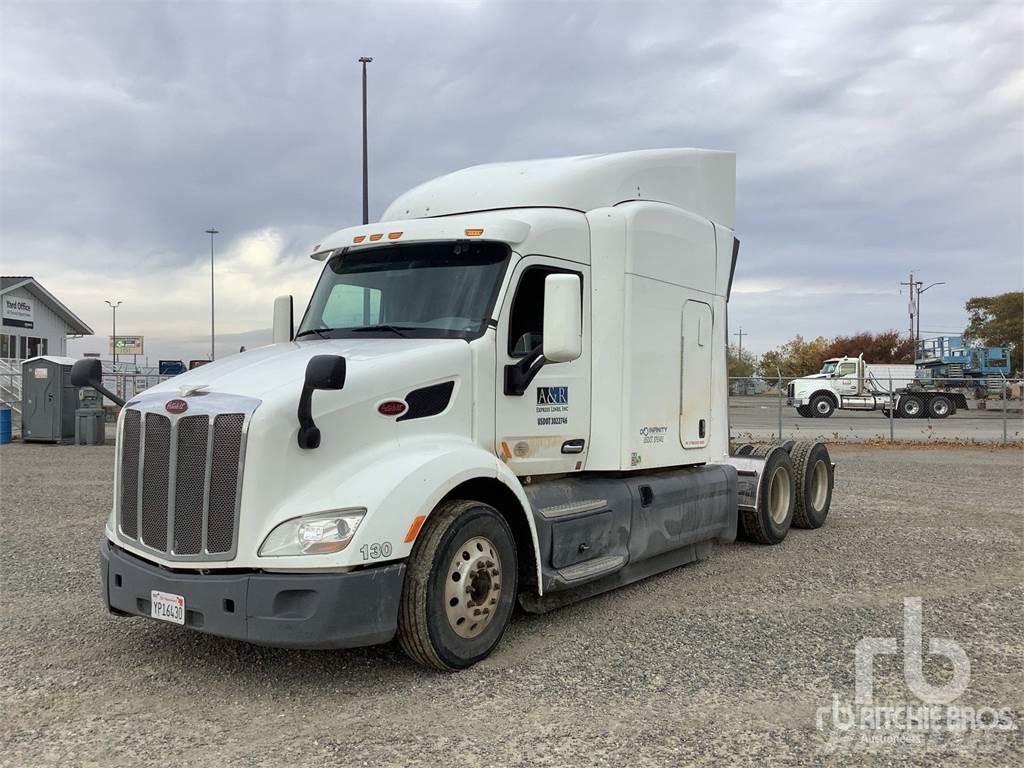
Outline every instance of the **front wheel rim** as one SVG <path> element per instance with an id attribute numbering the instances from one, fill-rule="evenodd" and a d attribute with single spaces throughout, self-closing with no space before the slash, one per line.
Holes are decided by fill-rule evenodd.
<path id="1" fill-rule="evenodd" d="M 495 544 L 485 537 L 477 536 L 469 539 L 456 551 L 445 575 L 445 608 L 450 628 L 461 637 L 471 640 L 483 633 L 496 614 L 501 590 L 501 560 Z"/>
<path id="2" fill-rule="evenodd" d="M 823 400 L 818 402 L 816 406 L 817 412 L 824 415 L 829 413 L 831 409 L 830 404 L 826 401 Z"/>

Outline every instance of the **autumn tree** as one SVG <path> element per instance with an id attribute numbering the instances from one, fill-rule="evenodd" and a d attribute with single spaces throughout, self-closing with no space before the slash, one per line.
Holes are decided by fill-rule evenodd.
<path id="1" fill-rule="evenodd" d="M 969 323 L 963 334 L 965 339 L 987 346 L 998 346 L 1007 348 L 1010 353 L 1011 372 L 1018 372 L 1024 369 L 1021 358 L 1024 351 L 1024 291 L 1006 293 L 991 297 L 975 297 L 968 300 L 964 306 L 969 314 Z"/>
<path id="2" fill-rule="evenodd" d="M 871 363 L 914 363 L 914 341 L 908 336 L 901 335 L 895 328 L 878 333 L 859 332 L 849 336 L 839 336 L 833 339 L 826 350 L 826 358 L 850 356 L 855 357 L 863 353 L 864 359 Z"/>
<path id="3" fill-rule="evenodd" d="M 817 373 L 826 359 L 845 356 L 856 357 L 863 353 L 865 360 L 871 363 L 912 363 L 914 358 L 914 341 L 895 330 L 889 330 L 875 334 L 868 332 L 859 332 L 849 336 L 839 336 L 829 340 L 821 336 L 809 341 L 798 335 L 789 342 L 762 355 L 758 367 L 760 374 L 771 380 L 778 376 L 779 370 L 785 379 Z"/>
<path id="4" fill-rule="evenodd" d="M 820 370 L 822 363 L 827 357 L 826 353 L 830 342 L 822 336 L 808 341 L 798 334 L 795 338 L 776 349 L 765 353 L 761 356 L 758 366 L 759 375 L 773 381 L 781 371 L 782 378 L 791 378 L 815 373 Z"/>
<path id="5" fill-rule="evenodd" d="M 729 345 L 727 358 L 728 364 L 728 376 L 732 378 L 747 377 L 753 377 L 756 367 L 756 361 L 754 356 L 747 350 L 740 351 L 735 345 Z"/>

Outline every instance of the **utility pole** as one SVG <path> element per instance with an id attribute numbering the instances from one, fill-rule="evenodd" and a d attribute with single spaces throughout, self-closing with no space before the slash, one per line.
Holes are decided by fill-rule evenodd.
<path id="1" fill-rule="evenodd" d="M 915 322 L 915 312 L 916 308 L 915 293 L 915 284 L 913 276 L 913 272 L 911 272 L 906 283 L 900 282 L 901 286 L 907 286 L 909 291 L 909 300 L 908 304 L 909 316 L 909 337 L 914 343 L 915 351 L 916 349 Z"/>
<path id="2" fill-rule="evenodd" d="M 116 343 L 117 339 L 116 330 L 116 310 L 123 302 L 119 300 L 115 303 L 108 300 L 104 302 L 112 308 L 112 330 L 111 343 L 113 363 L 114 368 L 116 371 L 117 355 L 117 348 Z"/>
<path id="3" fill-rule="evenodd" d="M 367 123 L 367 72 L 366 65 L 373 61 L 373 57 L 364 57 L 358 59 L 362 66 L 362 183 L 362 223 L 367 225 L 369 220 L 368 203 L 368 146 Z"/>
<path id="4" fill-rule="evenodd" d="M 212 362 L 215 358 L 215 324 L 214 320 L 215 316 L 214 275 L 214 236 L 220 232 L 213 227 L 205 231 L 210 237 L 210 252 L 211 274 L 211 342 L 210 359 Z"/>
<path id="5" fill-rule="evenodd" d="M 739 342 L 738 357 L 737 361 L 739 366 L 738 371 L 742 371 L 743 360 L 742 355 L 743 348 L 742 347 L 742 342 L 743 336 L 750 334 L 744 333 L 740 325 L 738 333 L 734 333 L 733 335 L 739 337 Z M 745 379 L 742 382 L 743 394 L 749 394 L 748 387 L 749 382 Z"/>
<path id="6" fill-rule="evenodd" d="M 738 333 L 734 333 L 733 335 L 739 337 L 739 348 L 738 357 L 742 363 L 742 338 L 746 335 L 751 335 L 748 333 L 744 333 L 741 325 Z"/>

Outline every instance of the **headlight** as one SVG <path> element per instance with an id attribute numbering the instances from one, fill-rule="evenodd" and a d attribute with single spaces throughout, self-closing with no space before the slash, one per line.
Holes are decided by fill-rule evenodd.
<path id="1" fill-rule="evenodd" d="M 260 548 L 259 553 L 260 557 L 273 557 L 315 554 L 328 554 L 342 551 L 349 544 L 366 512 L 364 508 L 350 508 L 323 512 L 291 519 L 275 527 L 266 538 Z"/>

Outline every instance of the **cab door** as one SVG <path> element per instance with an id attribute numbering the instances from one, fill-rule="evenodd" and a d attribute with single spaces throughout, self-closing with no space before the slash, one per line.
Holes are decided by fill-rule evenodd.
<path id="1" fill-rule="evenodd" d="M 528 256 L 517 264 L 498 317 L 496 361 L 495 451 L 519 476 L 577 471 L 585 466 L 590 430 L 590 392 L 591 358 L 589 266 L 543 256 Z M 518 364 L 543 342 L 544 281 L 547 275 L 560 274 L 577 274 L 581 278 L 583 302 L 582 353 L 575 361 L 543 365 L 521 394 L 509 393 L 506 384 L 506 367 Z"/>
<path id="2" fill-rule="evenodd" d="M 840 394 L 846 396 L 850 396 L 859 394 L 859 384 L 857 368 L 858 366 L 857 362 L 853 360 L 840 362 L 835 373 L 836 391 Z"/>

